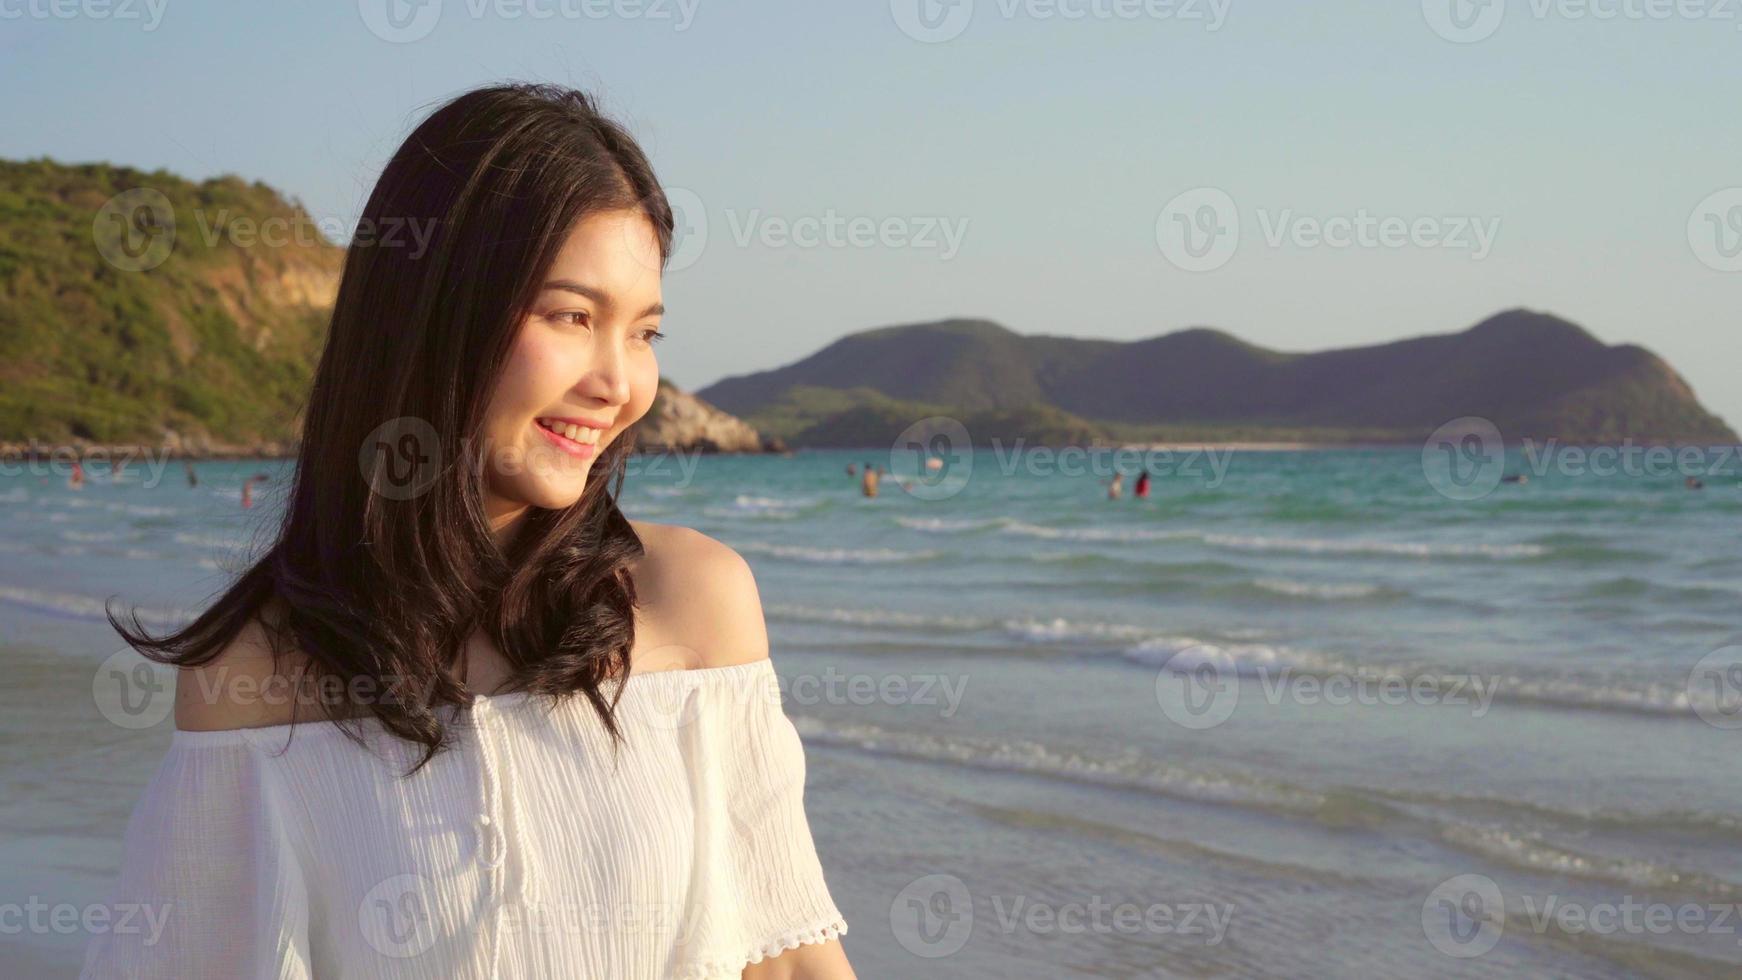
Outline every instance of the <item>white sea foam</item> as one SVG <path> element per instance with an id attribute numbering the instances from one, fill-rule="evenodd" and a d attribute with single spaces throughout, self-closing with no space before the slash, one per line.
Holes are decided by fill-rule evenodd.
<path id="1" fill-rule="evenodd" d="M 0 585 L 0 600 L 59 617 L 106 623 L 104 600 L 89 596 Z M 115 610 L 125 618 L 136 609 L 141 622 L 159 626 L 176 625 L 188 618 L 186 613 L 171 610 L 131 605 L 117 600 Z"/>
<path id="2" fill-rule="evenodd" d="M 1383 590 L 1379 586 L 1356 583 L 1309 583 L 1283 579 L 1257 579 L 1252 584 L 1261 589 L 1283 595 L 1296 597 L 1332 600 L 1343 600 L 1365 598 L 1380 594 Z"/>
<path id="3" fill-rule="evenodd" d="M 907 551 L 882 548 L 823 548 L 795 545 L 782 545 L 763 542 L 739 542 L 737 550 L 795 561 L 829 564 L 874 564 L 897 563 L 929 560 L 937 556 L 937 552 L 928 550 Z"/>

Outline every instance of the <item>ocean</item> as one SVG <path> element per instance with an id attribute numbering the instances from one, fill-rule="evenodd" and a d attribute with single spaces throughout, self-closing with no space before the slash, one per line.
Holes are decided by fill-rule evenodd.
<path id="1" fill-rule="evenodd" d="M 755 570 L 788 710 L 807 747 L 807 810 L 860 977 L 1734 977 L 1742 968 L 1742 485 L 1733 457 L 1715 452 L 1668 467 L 1511 455 L 1504 464 L 1528 483 L 1450 483 L 1418 449 L 1171 454 L 1146 499 L 1106 497 L 1106 459 L 973 452 L 932 473 L 872 451 L 637 459 L 622 502 L 630 517 L 696 527 L 736 548 Z M 10 463 L 0 482 L 0 650 L 8 680 L 0 697 L 0 913 L 0 976 L 74 976 L 87 932 L 35 923 L 16 909 L 102 903 L 129 811 L 168 743 L 168 705 L 134 706 L 112 690 L 115 672 L 138 668 L 101 618 L 111 597 L 162 627 L 201 607 L 274 528 L 288 462 L 201 462 L 193 489 L 176 462 L 157 479 L 137 462 L 116 482 L 100 464 L 76 493 L 57 475 Z M 869 462 L 897 468 L 872 499 L 844 469 Z M 244 477 L 272 473 L 250 510 L 239 507 Z M 1685 488 L 1690 465 L 1706 486 Z"/>

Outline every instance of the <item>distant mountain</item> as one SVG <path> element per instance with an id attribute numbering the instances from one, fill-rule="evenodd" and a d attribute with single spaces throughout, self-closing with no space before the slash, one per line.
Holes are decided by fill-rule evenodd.
<path id="1" fill-rule="evenodd" d="M 30 162 L 0 161 L 0 439 L 57 441 L 269 443 L 293 439 L 334 298 L 344 250 L 320 238 L 304 209 L 261 184 L 225 176 L 196 184 L 162 171 L 148 173 L 104 164 L 66 165 L 38 159 Z M 286 230 L 284 245 L 240 244 L 219 229 L 265 229 L 273 218 Z M 163 199 L 173 212 L 173 227 L 144 205 Z M 162 194 L 162 199 L 139 199 L 140 187 Z M 150 253 L 160 240 L 165 254 Z"/>
<path id="2" fill-rule="evenodd" d="M 711 452 L 782 452 L 786 448 L 779 440 L 767 438 L 742 420 L 723 412 L 661 378 L 654 401 L 646 414 L 636 424 L 636 440 L 640 451 L 697 450 Z"/>
<path id="3" fill-rule="evenodd" d="M 26 162 L 0 161 L 0 457 L 62 444 L 161 446 L 196 455 L 285 455 L 293 452 L 301 429 L 301 410 L 327 332 L 345 251 L 325 238 L 303 208 L 264 185 L 226 176 L 195 183 L 163 171 L 147 172 L 104 164 L 67 165 L 44 159 Z M 642 446 L 750 452 L 785 448 L 742 422 L 662 382 L 653 407 L 638 427 Z"/>
<path id="4" fill-rule="evenodd" d="M 1685 381 L 1659 357 L 1635 345 L 1606 345 L 1581 328 L 1551 315 L 1513 309 L 1459 333 L 1316 353 L 1290 354 L 1261 348 L 1214 329 L 1191 329 L 1133 342 L 1021 335 L 990 321 L 960 319 L 866 330 L 843 338 L 802 360 L 775 370 L 723 379 L 696 394 L 794 445 L 885 445 L 910 423 L 932 414 L 960 418 L 978 442 L 993 436 L 1053 445 L 1101 440 L 1356 441 L 1417 441 L 1453 418 L 1487 417 L 1511 440 L 1557 438 L 1566 442 L 1735 443 L 1736 432 L 1702 407 Z"/>

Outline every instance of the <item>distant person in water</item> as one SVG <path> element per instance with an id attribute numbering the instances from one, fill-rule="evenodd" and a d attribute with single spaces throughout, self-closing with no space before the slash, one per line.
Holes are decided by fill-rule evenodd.
<path id="1" fill-rule="evenodd" d="M 1116 472 L 1112 478 L 1107 484 L 1108 488 L 1108 499 L 1118 499 L 1122 497 L 1123 487 L 1123 474 Z"/>
<path id="2" fill-rule="evenodd" d="M 1528 483 L 1528 475 L 1524 474 L 1504 475 L 1501 482 L 1511 484 L 1524 484 Z"/>
<path id="3" fill-rule="evenodd" d="M 1141 499 L 1148 499 L 1150 490 L 1150 473 L 1145 469 L 1138 477 L 1134 486 L 1134 497 Z"/>
<path id="4" fill-rule="evenodd" d="M 198 487 L 198 478 L 193 464 L 191 460 L 184 460 L 184 464 L 187 482 L 190 488 Z"/>
<path id="5" fill-rule="evenodd" d="M 255 482 L 265 483 L 269 481 L 269 476 L 265 474 L 257 474 L 245 480 L 242 489 L 241 507 L 248 509 L 252 507 L 253 497 L 252 488 Z"/>
<path id="6" fill-rule="evenodd" d="M 855 463 L 849 463 L 846 467 L 846 474 L 850 477 L 855 476 L 857 471 Z"/>
<path id="7" fill-rule="evenodd" d="M 79 460 L 75 459 L 72 462 L 72 470 L 69 476 L 68 485 L 70 489 L 82 489 L 85 482 L 85 476 L 82 464 Z"/>
<path id="8" fill-rule="evenodd" d="M 1704 483 L 1695 477 L 1691 476 L 1686 478 L 1685 485 L 1686 489 L 1691 490 L 1700 490 L 1704 488 Z"/>
<path id="9" fill-rule="evenodd" d="M 862 492 L 865 497 L 874 498 L 878 495 L 878 486 L 880 478 L 880 471 L 866 463 L 862 480 Z"/>

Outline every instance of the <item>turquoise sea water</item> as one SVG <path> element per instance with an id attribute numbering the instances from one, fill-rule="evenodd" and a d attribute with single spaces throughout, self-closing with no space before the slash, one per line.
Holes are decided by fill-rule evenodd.
<path id="1" fill-rule="evenodd" d="M 1727 976 L 1742 971 L 1742 676 L 1733 647 L 1742 637 L 1742 475 L 1728 457 L 1709 456 L 1698 493 L 1683 488 L 1683 471 L 1600 475 L 1555 465 L 1469 501 L 1438 492 L 1419 451 L 1347 450 L 1170 459 L 1145 499 L 1107 500 L 1098 475 L 982 452 L 934 477 L 900 474 L 867 500 L 845 466 L 892 460 L 866 452 L 641 460 L 624 493 L 629 516 L 696 527 L 735 547 L 755 568 L 789 712 L 808 746 L 810 818 L 836 898 L 852 926 L 846 943 L 862 977 Z M 116 595 L 162 625 L 199 606 L 272 527 L 286 463 L 200 463 L 201 485 L 190 490 L 177 463 L 157 481 L 138 463 L 116 483 L 98 466 L 83 492 L 41 472 L 0 475 L 0 643 L 7 671 L 0 743 L 0 902 L 100 903 L 127 813 L 166 745 L 170 721 L 119 712 L 102 688 L 118 644 L 100 618 L 103 600 Z M 0 936 L 2 975 L 73 975 L 83 933 L 27 929 Z M 238 505 L 244 475 L 278 474 L 251 511 Z"/>

